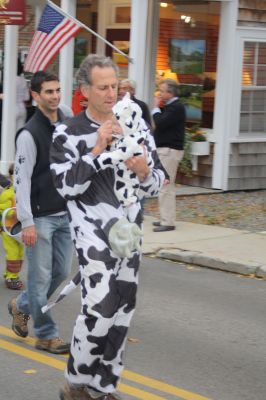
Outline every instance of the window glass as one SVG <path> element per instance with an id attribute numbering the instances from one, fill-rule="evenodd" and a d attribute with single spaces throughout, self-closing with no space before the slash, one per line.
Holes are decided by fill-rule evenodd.
<path id="1" fill-rule="evenodd" d="M 252 111 L 265 111 L 266 107 L 266 91 L 257 91 L 259 92 L 254 91 L 253 94 L 253 100 Z"/>
<path id="2" fill-rule="evenodd" d="M 250 110 L 250 92 L 245 91 L 243 92 L 242 93 L 242 99 L 241 108 L 242 112 L 246 112 Z"/>
<path id="3" fill-rule="evenodd" d="M 266 43 L 261 43 L 259 44 L 258 53 L 258 64 L 266 65 Z"/>
<path id="4" fill-rule="evenodd" d="M 253 64 L 255 55 L 255 43 L 250 42 L 246 42 L 244 53 L 244 64 Z"/>
<path id="5" fill-rule="evenodd" d="M 266 66 L 258 66 L 257 71 L 257 85 L 260 86 L 266 86 Z"/>
<path id="6" fill-rule="evenodd" d="M 245 42 L 244 47 L 243 61 L 242 78 L 242 84 L 240 124 L 240 133 L 261 134 L 266 134 L 266 42 Z"/>
<path id="7" fill-rule="evenodd" d="M 249 118 L 248 114 L 243 114 L 241 115 L 240 126 L 240 131 L 243 132 L 247 131 L 247 129 L 249 122 Z"/>
<path id="8" fill-rule="evenodd" d="M 187 126 L 199 125 L 206 128 L 212 128 L 215 99 L 216 73 L 220 19 L 220 3 L 216 1 L 199 1 L 195 7 L 187 2 L 187 0 L 180 0 L 177 2 L 167 2 L 165 7 L 160 7 L 160 25 L 159 29 L 158 42 L 156 66 L 156 78 L 157 88 L 160 79 L 170 78 L 175 80 L 179 85 L 179 99 L 185 104 L 187 117 Z"/>
<path id="9" fill-rule="evenodd" d="M 242 77 L 242 85 L 245 86 L 249 86 L 253 84 L 254 80 L 254 66 L 248 66 L 244 65 Z"/>
<path id="10" fill-rule="evenodd" d="M 254 114 L 251 119 L 252 126 L 251 127 L 252 132 L 260 132 L 265 131 L 265 116 L 261 114 Z"/>

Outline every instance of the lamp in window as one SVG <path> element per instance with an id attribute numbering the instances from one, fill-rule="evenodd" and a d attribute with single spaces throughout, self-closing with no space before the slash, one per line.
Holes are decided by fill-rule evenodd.
<path id="1" fill-rule="evenodd" d="M 252 80 L 250 74 L 250 72 L 246 70 L 243 70 L 242 77 L 242 86 L 251 86 L 252 84 Z"/>
<path id="2" fill-rule="evenodd" d="M 165 69 L 162 75 L 163 80 L 164 79 L 172 79 L 176 81 L 178 84 L 179 82 L 178 78 L 177 73 L 172 72 L 172 70 L 170 69 Z"/>

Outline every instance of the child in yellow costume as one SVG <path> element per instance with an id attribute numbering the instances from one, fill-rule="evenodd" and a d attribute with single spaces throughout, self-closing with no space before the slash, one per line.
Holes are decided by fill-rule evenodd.
<path id="1" fill-rule="evenodd" d="M 6 269 L 4 273 L 5 283 L 8 289 L 19 290 L 24 286 L 19 277 L 19 274 L 21 270 L 24 256 L 24 246 L 11 237 L 5 232 L 2 229 L 1 233 L 3 246 L 6 254 Z M 15 199 L 14 188 L 11 182 L 11 184 L 0 194 L 0 213 L 2 214 L 4 210 L 8 208 L 15 207 Z M 6 226 L 9 230 L 17 221 L 16 216 L 14 211 L 10 211 L 7 215 L 6 220 Z M 14 165 L 12 164 L 9 169 L 9 174 L 12 183 L 13 171 Z"/>

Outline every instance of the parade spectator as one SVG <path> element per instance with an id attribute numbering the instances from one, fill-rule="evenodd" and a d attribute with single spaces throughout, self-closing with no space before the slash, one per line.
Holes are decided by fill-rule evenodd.
<path id="1" fill-rule="evenodd" d="M 27 113 L 26 106 L 26 102 L 30 100 L 30 95 L 26 79 L 23 75 L 23 67 L 21 62 L 19 58 L 18 60 L 17 72 L 16 81 L 16 132 L 23 127 L 26 121 Z"/>
<path id="2" fill-rule="evenodd" d="M 0 193 L 3 187 L 3 189 L 4 189 L 8 187 L 12 184 L 11 179 L 6 176 L 0 173 Z"/>
<path id="3" fill-rule="evenodd" d="M 81 88 L 76 88 L 74 91 L 72 99 L 72 110 L 74 114 L 75 115 L 83 111 L 87 108 L 87 99 L 82 93 L 80 89 Z"/>
<path id="4" fill-rule="evenodd" d="M 185 124 L 186 120 L 185 108 L 178 98 L 178 84 L 173 79 L 165 79 L 160 82 L 159 87 L 159 96 L 155 96 L 155 107 L 152 111 L 153 118 L 155 124 L 154 137 L 159 157 L 162 164 L 169 176 L 169 183 L 161 188 L 158 197 L 159 201 L 160 221 L 154 222 L 155 227 L 154 232 L 170 231 L 175 229 L 176 215 L 176 176 L 179 163 L 182 159 L 184 152 Z M 164 105 L 162 108 L 162 102 Z"/>
<path id="5" fill-rule="evenodd" d="M 134 222 L 129 222 L 125 216 L 124 211 L 114 191 L 114 174 L 112 168 L 99 168 L 97 157 L 109 149 L 117 123 L 111 110 L 117 101 L 118 73 L 117 67 L 110 58 L 91 54 L 82 62 L 77 76 L 82 92 L 88 99 L 88 106 L 86 110 L 57 128 L 51 150 L 51 167 L 55 184 L 60 194 L 66 199 L 71 221 L 70 225 L 73 239 L 79 259 L 81 278 L 81 311 L 77 318 L 74 329 L 69 360 L 65 374 L 67 383 L 60 393 L 60 400 L 93 400 L 117 400 L 116 390 L 123 368 L 122 354 L 124 349 L 129 325 L 135 309 L 140 253 L 139 249 L 140 237 L 138 239 L 138 246 L 131 242 L 131 232 L 140 231 L 141 225 L 140 205 Z M 139 177 L 141 189 L 149 193 L 157 193 L 164 180 L 164 174 L 157 166 L 158 159 L 152 135 L 148 134 L 148 138 L 145 142 L 147 150 L 154 158 L 155 168 L 149 169 L 146 156 L 133 157 L 125 161 L 127 167 Z M 126 229 L 124 240 L 119 239 Z M 123 255 L 125 249 L 129 256 Z"/>
<path id="6" fill-rule="evenodd" d="M 5 280 L 6 288 L 14 290 L 19 290 L 23 287 L 23 283 L 20 279 L 20 273 L 22 266 L 24 255 L 24 246 L 16 240 L 10 236 L 2 228 L 1 234 L 2 238 L 2 242 L 5 253 L 6 263 L 6 267 L 5 271 L 3 275 Z M 4 189 L 0 195 L 0 212 L 2 215 L 4 211 L 10 208 L 14 208 L 16 204 L 15 203 L 15 196 L 14 189 L 12 181 L 13 181 L 14 164 L 9 165 L 9 173 L 10 185 Z M 9 211 L 7 215 L 5 224 L 7 229 L 11 228 L 17 221 L 15 210 L 14 209 Z"/>
<path id="7" fill-rule="evenodd" d="M 148 124 L 148 126 L 151 126 L 151 116 L 148 105 L 144 102 L 140 100 L 135 97 L 136 86 L 136 82 L 130 79 L 124 79 L 119 82 L 118 97 L 121 100 L 128 91 L 130 94 L 131 99 L 139 105 L 142 111 L 142 117 Z"/>
<path id="8" fill-rule="evenodd" d="M 59 354 L 68 352 L 70 345 L 59 338 L 58 328 L 50 313 L 43 314 L 41 310 L 42 306 L 46 305 L 49 298 L 70 272 L 72 256 L 72 246 L 65 201 L 58 193 L 53 185 L 49 162 L 49 152 L 52 139 L 52 135 L 56 125 L 63 121 L 64 115 L 58 107 L 60 100 L 60 84 L 57 77 L 49 72 L 39 71 L 34 74 L 31 80 L 31 94 L 37 104 L 37 108 L 33 116 L 27 123 L 24 128 L 17 133 L 16 144 L 15 173 L 14 182 L 16 197 L 17 216 L 22 225 L 22 240 L 26 247 L 26 253 L 28 261 L 28 273 L 27 290 L 22 292 L 17 298 L 10 301 L 8 306 L 9 312 L 13 318 L 12 329 L 18 336 L 25 337 L 29 334 L 27 324 L 30 314 L 33 320 L 35 334 L 37 338 L 35 345 L 37 349 Z"/>

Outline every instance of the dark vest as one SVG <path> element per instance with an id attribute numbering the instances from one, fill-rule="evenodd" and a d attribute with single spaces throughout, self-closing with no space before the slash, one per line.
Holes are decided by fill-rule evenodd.
<path id="1" fill-rule="evenodd" d="M 55 188 L 52 179 L 50 168 L 49 156 L 53 133 L 55 129 L 48 118 L 37 108 L 33 116 L 22 129 L 17 132 L 15 140 L 17 140 L 18 136 L 24 129 L 30 132 L 34 140 L 37 151 L 36 163 L 34 167 L 31 179 L 31 210 L 34 218 L 54 214 L 66 210 L 65 200 L 61 197 Z M 58 111 L 59 120 L 61 121 L 65 118 L 63 114 L 59 109 Z"/>

